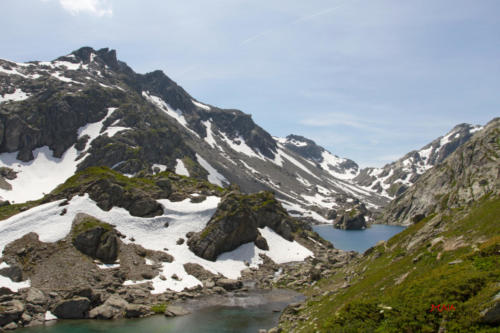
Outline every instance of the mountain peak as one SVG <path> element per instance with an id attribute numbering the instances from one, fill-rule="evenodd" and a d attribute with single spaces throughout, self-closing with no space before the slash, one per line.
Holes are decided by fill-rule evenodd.
<path id="1" fill-rule="evenodd" d="M 57 60 L 61 60 L 73 62 L 81 62 L 85 64 L 100 60 L 103 63 L 113 69 L 116 70 L 120 69 L 120 65 L 117 56 L 116 50 L 107 48 L 102 48 L 98 50 L 88 46 L 84 46 L 70 53 L 69 55 L 58 58 Z"/>

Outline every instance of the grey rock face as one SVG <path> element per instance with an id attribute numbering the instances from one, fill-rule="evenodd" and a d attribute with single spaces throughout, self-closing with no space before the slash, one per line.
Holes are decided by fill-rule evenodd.
<path id="1" fill-rule="evenodd" d="M 458 148 L 440 164 L 421 176 L 419 180 L 402 195 L 392 202 L 383 212 L 382 221 L 392 224 L 408 225 L 418 221 L 434 213 L 444 212 L 448 209 L 466 205 L 470 202 L 476 201 L 488 193 L 498 194 L 500 190 L 500 164 L 499 160 L 500 152 L 499 136 L 500 130 L 500 118 L 495 118 L 465 143 Z"/>
<path id="2" fill-rule="evenodd" d="M 52 313 L 56 316 L 61 319 L 82 319 L 88 317 L 88 312 L 90 308 L 90 303 L 89 299 L 82 297 L 75 297 L 69 300 L 64 300 L 58 303 L 53 310 Z"/>

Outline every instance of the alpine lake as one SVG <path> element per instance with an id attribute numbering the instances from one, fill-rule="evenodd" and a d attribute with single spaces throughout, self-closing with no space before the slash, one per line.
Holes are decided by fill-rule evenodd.
<path id="1" fill-rule="evenodd" d="M 170 318 L 161 315 L 140 319 L 127 319 L 107 321 L 89 320 L 62 320 L 50 322 L 43 326 L 21 329 L 17 331 L 24 333 L 97 333 L 105 332 L 116 333 L 211 333 L 254 333 L 262 329 L 270 329 L 278 324 L 280 314 L 287 305 L 304 299 L 303 295 L 287 290 L 274 290 L 270 291 L 251 291 L 242 297 L 216 296 L 198 300 L 190 300 L 185 305 L 192 313 L 185 316 Z M 348 251 L 353 250 L 362 253 L 382 240 L 386 240 L 405 229 L 405 227 L 385 225 L 372 225 L 368 228 L 363 230 L 345 230 L 335 229 L 330 225 L 317 225 L 312 228 L 324 238 L 333 243 L 336 248 Z"/>

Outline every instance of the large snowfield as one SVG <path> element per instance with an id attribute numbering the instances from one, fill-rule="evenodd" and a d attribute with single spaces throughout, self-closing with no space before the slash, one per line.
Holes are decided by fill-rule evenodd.
<path id="1" fill-rule="evenodd" d="M 194 255 L 186 244 L 176 245 L 177 240 L 191 231 L 198 232 L 203 229 L 217 208 L 220 198 L 212 196 L 199 203 L 192 203 L 189 199 L 179 202 L 172 202 L 167 199 L 157 200 L 164 206 L 164 214 L 153 218 L 143 218 L 131 216 L 127 210 L 115 206 L 108 212 L 102 210 L 87 195 L 74 197 L 65 207 L 58 206 L 61 201 L 48 203 L 31 209 L 16 215 L 0 223 L 0 252 L 11 242 L 30 232 L 36 232 L 42 242 L 55 242 L 67 236 L 71 229 L 72 221 L 77 213 L 86 213 L 115 226 L 118 231 L 127 236 L 124 242 L 128 244 L 133 236 L 135 243 L 152 250 L 162 251 L 166 248 L 174 258 L 173 263 L 162 263 L 162 273 L 167 280 L 161 280 L 159 275 L 152 279 L 153 287 L 152 293 L 161 293 L 169 290 L 178 291 L 201 284 L 195 277 L 187 274 L 183 267 L 184 263 L 196 263 L 215 274 L 219 273 L 229 278 L 237 278 L 241 276 L 241 270 L 248 268 L 244 262 L 249 262 L 251 268 L 263 262 L 259 254 L 264 253 L 277 263 L 303 260 L 309 256 L 313 256 L 312 252 L 295 241 L 291 242 L 286 240 L 269 228 L 260 229 L 261 234 L 268 241 L 269 251 L 264 251 L 257 248 L 253 242 L 244 244 L 233 251 L 221 254 L 214 263 Z M 10 279 L 0 277 L 0 287 L 4 286 L 13 289 L 29 286 L 29 281 L 14 283 Z M 125 281 L 126 286 L 147 281 Z M 59 215 L 64 207 L 68 210 L 65 215 Z M 178 276 L 180 280 L 172 279 L 174 273 Z M 164 226 L 168 221 L 168 227 Z"/>

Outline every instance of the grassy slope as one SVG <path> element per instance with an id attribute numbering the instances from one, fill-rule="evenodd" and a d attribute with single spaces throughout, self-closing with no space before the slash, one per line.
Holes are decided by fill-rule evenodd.
<path id="1" fill-rule="evenodd" d="M 320 281 L 319 285 L 322 291 L 329 290 L 338 290 L 338 286 L 342 284 L 346 275 L 356 276 L 351 282 L 351 287 L 331 292 L 331 295 L 310 299 L 306 307 L 298 315 L 308 319 L 300 321 L 296 328 L 289 322 L 284 323 L 285 331 L 306 332 L 437 332 L 440 326 L 445 326 L 449 332 L 500 332 L 499 327 L 495 328 L 479 323 L 480 313 L 500 289 L 500 197 L 491 198 L 487 197 L 471 206 L 468 215 L 464 209 L 452 211 L 446 216 L 438 216 L 430 217 L 414 225 L 392 238 L 386 243 L 376 247 L 360 261 L 346 270 L 340 271 L 330 279 Z M 425 239 L 417 246 L 409 250 L 407 245 L 417 236 L 427 223 L 431 223 L 433 219 L 439 219 L 445 226 L 440 234 Z M 453 304 L 455 311 L 431 311 L 431 304 Z M 444 248 L 454 240 L 465 245 L 449 250 Z M 443 236 L 443 241 L 432 244 L 431 240 Z M 395 282 L 406 274 L 409 274 L 399 284 Z M 449 265 L 449 261 L 461 260 L 461 262 Z"/>
<path id="2" fill-rule="evenodd" d="M 66 192 L 71 192 L 79 189 L 89 184 L 102 179 L 106 179 L 115 184 L 122 186 L 125 190 L 134 189 L 139 189 L 144 191 L 153 195 L 162 190 L 156 185 L 156 181 L 163 179 L 168 179 L 171 183 L 173 191 L 191 193 L 205 190 L 216 191 L 220 196 L 227 190 L 212 184 L 207 181 L 183 176 L 167 171 L 161 172 L 154 175 L 145 175 L 142 177 L 128 177 L 107 167 L 90 167 L 86 169 L 78 172 L 56 188 L 52 192 L 41 199 L 24 203 L 8 205 L 0 208 L 0 221 L 6 219 L 23 211 L 37 206 L 43 203 L 61 199 Z"/>

